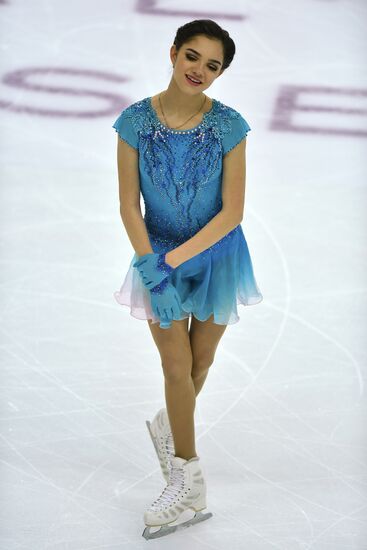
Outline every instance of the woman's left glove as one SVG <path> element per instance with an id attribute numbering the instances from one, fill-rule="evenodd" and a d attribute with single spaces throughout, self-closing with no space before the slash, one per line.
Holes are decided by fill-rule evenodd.
<path id="1" fill-rule="evenodd" d="M 169 276 L 174 270 L 174 268 L 165 262 L 165 257 L 166 253 L 149 253 L 140 257 L 132 266 L 136 267 L 141 277 L 144 284 L 148 289 L 152 289 Z"/>

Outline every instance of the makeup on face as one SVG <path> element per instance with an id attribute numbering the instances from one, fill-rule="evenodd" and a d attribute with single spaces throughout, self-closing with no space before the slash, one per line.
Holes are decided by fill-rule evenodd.
<path id="1" fill-rule="evenodd" d="M 195 61 L 196 57 L 195 56 L 200 57 L 201 57 L 201 54 L 192 48 L 187 48 L 186 51 L 186 58 L 191 61 Z M 209 68 L 214 72 L 218 71 L 217 70 L 222 64 L 221 62 L 215 59 L 209 59 L 208 61 L 210 64 Z M 196 55 L 191 55 L 190 52 L 191 52 Z"/>
<path id="2" fill-rule="evenodd" d="M 192 78 L 191 75 L 185 74 L 186 80 L 189 85 L 194 86 L 199 86 L 203 83 L 201 81 L 193 80 L 193 76 Z"/>

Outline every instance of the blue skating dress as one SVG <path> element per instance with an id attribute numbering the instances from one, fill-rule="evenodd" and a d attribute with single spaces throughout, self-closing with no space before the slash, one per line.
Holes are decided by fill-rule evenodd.
<path id="1" fill-rule="evenodd" d="M 221 185 L 223 157 L 243 139 L 251 128 L 239 112 L 213 98 L 211 110 L 203 114 L 202 122 L 194 128 L 186 130 L 172 130 L 161 123 L 151 102 L 151 97 L 146 97 L 123 110 L 113 125 L 121 138 L 138 151 L 140 188 L 145 204 L 144 219 L 152 248 L 155 253 L 169 252 L 192 237 L 222 209 Z M 170 280 L 177 290 L 182 302 L 182 319 L 194 316 L 202 322 L 214 314 L 213 322 L 217 324 L 235 324 L 239 319 L 237 304 L 250 305 L 259 303 L 263 297 L 256 283 L 248 247 L 241 225 L 238 225 L 215 244 L 178 266 L 170 275 Z M 137 270 L 132 264 L 140 257 L 135 252 L 123 283 L 119 291 L 114 292 L 114 297 L 119 304 L 130 307 L 130 314 L 139 319 L 150 319 L 155 323 L 160 322 L 151 309 L 150 292 L 144 285 Z"/>

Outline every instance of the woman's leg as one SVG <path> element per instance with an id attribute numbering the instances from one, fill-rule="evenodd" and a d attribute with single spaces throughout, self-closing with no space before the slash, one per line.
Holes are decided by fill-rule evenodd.
<path id="1" fill-rule="evenodd" d="M 191 374 L 195 389 L 195 395 L 197 396 L 201 389 L 206 379 L 210 367 L 214 361 L 215 352 L 219 342 L 224 333 L 228 325 L 220 325 L 213 323 L 213 314 L 209 319 L 203 322 L 198 320 L 192 315 L 189 335 L 192 355 L 193 359 L 192 373 Z"/>
<path id="2" fill-rule="evenodd" d="M 188 318 L 180 321 L 172 321 L 172 326 L 168 329 L 159 328 L 159 323 L 153 323 L 148 319 L 149 327 L 160 354 L 165 381 L 165 391 L 166 405 L 175 447 L 175 455 L 185 459 L 189 459 L 196 456 L 194 420 L 195 398 L 195 388 L 191 377 L 192 365 L 192 356 L 188 328 Z"/>

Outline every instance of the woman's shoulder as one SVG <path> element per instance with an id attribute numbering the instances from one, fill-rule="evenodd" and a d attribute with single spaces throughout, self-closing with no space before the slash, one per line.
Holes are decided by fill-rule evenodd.
<path id="1" fill-rule="evenodd" d="M 239 129 L 242 129 L 248 131 L 251 129 L 249 124 L 240 111 L 226 104 L 219 100 L 215 100 L 215 108 L 213 109 L 213 113 L 215 116 L 216 123 L 220 137 L 224 137 L 225 135 L 230 134 Z"/>
<path id="2" fill-rule="evenodd" d="M 142 130 L 149 122 L 150 115 L 149 104 L 150 97 L 146 97 L 132 103 L 123 109 L 119 115 L 119 119 L 123 121 L 125 120 L 127 124 L 130 124 L 136 133 Z"/>
<path id="3" fill-rule="evenodd" d="M 215 110 L 217 115 L 220 117 L 228 119 L 235 119 L 244 118 L 240 111 L 239 111 L 233 107 L 230 106 L 217 99 L 216 98 L 215 103 L 216 108 Z"/>

